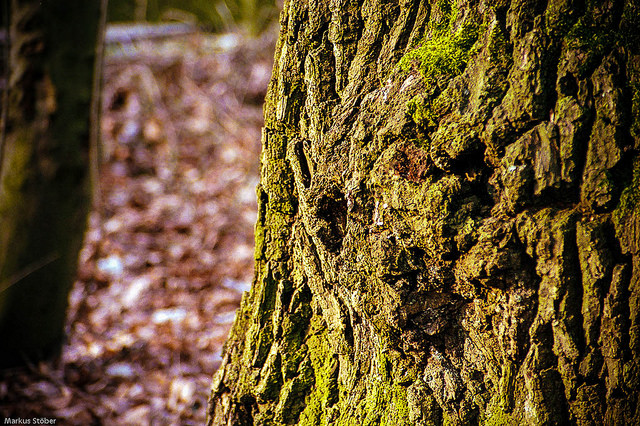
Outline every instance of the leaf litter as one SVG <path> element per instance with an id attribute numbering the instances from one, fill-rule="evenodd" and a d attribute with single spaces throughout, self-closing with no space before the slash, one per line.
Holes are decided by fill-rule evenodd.
<path id="1" fill-rule="evenodd" d="M 103 74 L 101 131 L 102 145 L 98 203 L 91 213 L 83 247 L 79 257 L 78 278 L 70 294 L 67 324 L 67 341 L 58 360 L 0 372 L 0 414 L 6 417 L 48 417 L 64 425 L 114 424 L 203 424 L 211 377 L 221 363 L 221 351 L 243 293 L 249 289 L 253 274 L 253 228 L 257 213 L 255 189 L 259 179 L 260 130 L 263 124 L 262 105 L 272 66 L 275 31 L 269 31 L 259 38 L 247 38 L 237 34 L 215 35 L 198 33 L 167 39 L 107 45 Z"/>

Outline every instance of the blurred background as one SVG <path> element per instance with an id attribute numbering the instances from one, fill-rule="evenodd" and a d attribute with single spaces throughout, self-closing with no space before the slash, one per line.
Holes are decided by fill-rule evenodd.
<path id="1" fill-rule="evenodd" d="M 102 72 L 99 181 L 79 263 L 78 277 L 70 296 L 66 330 L 68 336 L 61 359 L 0 372 L 0 415 L 7 417 L 45 417 L 58 419 L 57 424 L 85 425 L 96 424 L 203 424 L 211 377 L 220 364 L 222 347 L 243 293 L 250 288 L 253 275 L 253 228 L 256 218 L 255 187 L 258 183 L 262 104 L 271 72 L 279 6 L 276 1 L 243 0 L 225 1 L 197 0 L 109 0 Z"/>
<path id="2" fill-rule="evenodd" d="M 234 31 L 240 28 L 245 31 L 253 34 L 257 34 L 269 27 L 273 22 L 277 20 L 278 12 L 282 5 L 282 0 L 142 0 L 109 0 L 107 14 L 108 22 L 119 22 L 142 21 L 150 22 L 175 21 L 194 24 L 208 31 Z"/>

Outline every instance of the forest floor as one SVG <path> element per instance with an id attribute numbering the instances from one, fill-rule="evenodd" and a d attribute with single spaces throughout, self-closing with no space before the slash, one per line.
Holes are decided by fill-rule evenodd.
<path id="1" fill-rule="evenodd" d="M 221 363 L 221 351 L 243 292 L 249 289 L 253 275 L 253 228 L 256 218 L 255 188 L 259 179 L 260 130 L 263 122 L 262 104 L 271 70 L 275 35 L 273 31 L 255 40 L 232 34 L 217 36 L 197 33 L 170 39 L 107 45 L 102 96 L 102 161 L 98 202 L 91 214 L 83 248 L 80 255 L 78 279 L 70 295 L 67 329 L 68 340 L 60 360 L 0 372 L 0 415 L 15 418 L 49 418 L 62 425 L 125 424 L 189 425 L 203 423 L 212 375 Z"/>

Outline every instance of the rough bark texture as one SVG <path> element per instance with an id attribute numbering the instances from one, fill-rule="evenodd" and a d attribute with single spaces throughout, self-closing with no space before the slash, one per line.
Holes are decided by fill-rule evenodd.
<path id="1" fill-rule="evenodd" d="M 226 347 L 223 364 L 213 381 L 209 423 L 214 425 L 285 424 L 317 425 L 562 424 L 640 424 L 639 392 L 640 200 L 640 10 L 636 1 L 436 0 L 286 1 L 273 76 L 266 103 L 258 222 L 256 226 L 256 275 L 252 291 L 246 295 Z"/>
<path id="2" fill-rule="evenodd" d="M 62 340 L 68 293 L 74 278 L 76 261 L 82 238 L 88 201 L 88 182 L 89 114 L 91 102 L 95 50 L 101 1 L 14 1 L 10 3 L 9 39 L 10 45 L 8 91 L 4 139 L 0 146 L 0 339 L 0 366 L 41 358 L 56 352 Z"/>

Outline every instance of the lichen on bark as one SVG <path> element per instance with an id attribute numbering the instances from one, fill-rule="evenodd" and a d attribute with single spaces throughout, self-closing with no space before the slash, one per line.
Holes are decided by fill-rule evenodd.
<path id="1" fill-rule="evenodd" d="M 285 2 L 273 76 L 266 103 L 256 245 L 256 275 L 252 290 L 245 296 L 214 383 L 209 408 L 209 424 L 419 424 L 632 424 L 640 422 L 638 385 L 640 266 L 637 188 L 638 137 L 636 120 L 640 57 L 637 46 L 624 36 L 638 29 L 634 2 L 588 2 L 582 7 L 568 0 L 454 1 L 333 0 L 329 2 Z"/>

